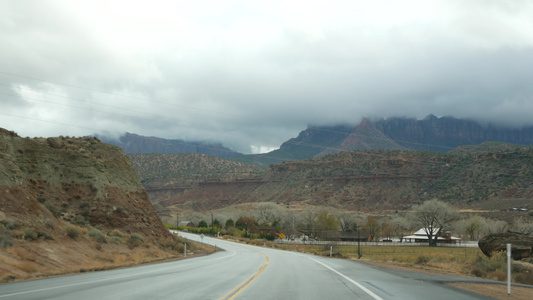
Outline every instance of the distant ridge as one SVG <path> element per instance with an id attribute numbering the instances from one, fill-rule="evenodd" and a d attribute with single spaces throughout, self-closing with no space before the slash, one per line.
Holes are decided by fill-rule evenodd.
<path id="1" fill-rule="evenodd" d="M 420 121 L 413 118 L 395 118 L 383 119 L 375 122 L 375 126 L 386 135 L 399 144 L 409 149 L 416 150 L 424 150 L 440 152 L 447 152 L 457 147 L 465 145 L 476 145 L 490 141 L 501 142 L 520 145 L 529 145 L 533 144 L 533 126 L 518 128 L 508 128 L 491 124 L 484 126 L 475 121 L 455 118 L 451 117 L 443 117 L 439 118 L 433 115 L 429 115 Z"/>
<path id="2" fill-rule="evenodd" d="M 166 139 L 154 137 L 147 137 L 130 133 L 126 133 L 117 140 L 112 138 L 101 136 L 96 136 L 101 140 L 106 143 L 120 147 L 128 154 L 148 154 L 152 153 L 161 154 L 174 154 L 197 153 L 211 155 L 223 158 L 231 158 L 243 155 L 223 146 L 220 144 L 196 142 L 191 142 L 175 139 Z"/>
<path id="3" fill-rule="evenodd" d="M 485 127 L 476 121 L 445 117 L 439 118 L 433 115 L 429 115 L 421 120 L 410 118 L 393 118 L 374 120 L 364 119 L 358 126 L 348 125 L 309 127 L 296 137 L 284 142 L 279 149 L 264 154 L 242 156 L 235 159 L 244 162 L 267 165 L 290 160 L 298 160 L 314 158 L 343 151 L 364 150 L 422 150 L 445 153 L 461 146 L 476 145 L 489 141 L 520 145 L 533 145 L 533 126 L 518 128 L 507 128 L 490 124 Z"/>

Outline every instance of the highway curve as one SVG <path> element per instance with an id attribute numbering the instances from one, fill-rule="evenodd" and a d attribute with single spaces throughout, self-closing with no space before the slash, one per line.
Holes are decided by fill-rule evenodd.
<path id="1" fill-rule="evenodd" d="M 234 243 L 218 239 L 205 237 L 202 242 L 214 245 L 225 250 L 207 256 L 171 262 L 129 268 L 59 277 L 0 285 L 0 299 L 73 299 L 77 300 L 92 299 L 433 299 L 492 299 L 487 297 L 446 286 L 444 282 L 490 282 L 485 280 L 427 274 L 414 272 L 389 271 L 348 260 L 329 258 Z M 199 241 L 199 236 L 179 232 L 183 237 Z"/>

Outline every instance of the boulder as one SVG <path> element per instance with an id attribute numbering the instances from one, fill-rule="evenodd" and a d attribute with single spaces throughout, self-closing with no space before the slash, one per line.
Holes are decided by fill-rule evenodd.
<path id="1" fill-rule="evenodd" d="M 533 236 L 515 233 L 508 232 L 506 233 L 502 233 L 492 234 L 485 237 L 481 239 L 478 243 L 480 249 L 486 256 L 491 257 L 493 253 L 501 251 L 506 251 L 506 244 L 511 243 L 511 255 L 514 260 L 519 260 L 531 257 L 533 257 Z"/>

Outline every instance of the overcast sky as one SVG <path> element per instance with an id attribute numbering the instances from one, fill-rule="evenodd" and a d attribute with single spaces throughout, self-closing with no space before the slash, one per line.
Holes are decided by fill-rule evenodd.
<path id="1" fill-rule="evenodd" d="M 173 139 L 218 141 L 235 150 L 246 153 L 271 150 L 310 125 L 331 125 L 337 123 L 358 123 L 363 118 L 402 116 L 420 118 L 429 114 L 469 118 L 512 126 L 533 125 L 533 1 L 510 0 L 376 1 L 154 1 L 50 1 L 0 0 L 0 127 L 17 132 L 20 136 L 79 136 L 97 133 L 118 135 L 124 132 Z"/>

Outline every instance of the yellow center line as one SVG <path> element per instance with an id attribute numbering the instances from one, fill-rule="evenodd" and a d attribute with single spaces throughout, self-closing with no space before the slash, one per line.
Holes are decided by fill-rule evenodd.
<path id="1" fill-rule="evenodd" d="M 267 267 L 269 263 L 269 256 L 263 253 L 259 252 L 260 253 L 265 256 L 265 261 L 259 269 L 250 277 L 234 289 L 219 299 L 222 300 L 229 300 L 233 299 L 245 289 L 254 281 L 258 278 Z"/>

